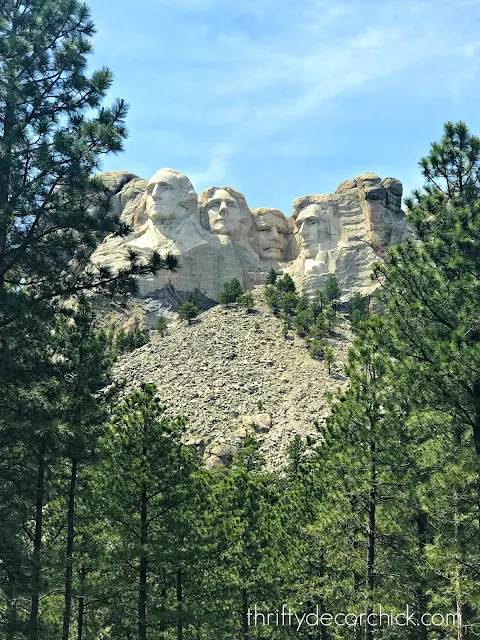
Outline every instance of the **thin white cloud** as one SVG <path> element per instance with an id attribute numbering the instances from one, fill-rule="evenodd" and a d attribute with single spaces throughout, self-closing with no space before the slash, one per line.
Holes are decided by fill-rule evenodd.
<path id="1" fill-rule="evenodd" d="M 298 130 L 303 130 L 305 155 L 308 155 L 309 127 L 317 131 L 340 127 L 343 114 L 355 113 L 355 101 L 362 98 L 366 90 L 381 98 L 384 90 L 404 95 L 444 96 L 461 101 L 462 89 L 475 81 L 478 71 L 480 37 L 474 19 L 468 19 L 468 10 L 479 17 L 478 0 L 439 1 L 432 12 L 431 0 L 369 0 L 367 12 L 365 0 L 301 0 L 297 4 L 286 0 L 184 0 L 166 0 L 159 5 L 156 0 L 146 0 L 145 12 L 153 17 L 130 35 L 118 33 L 118 27 L 129 28 L 123 21 L 105 33 L 105 50 L 124 36 L 130 45 L 120 52 L 126 64 L 134 59 L 142 60 L 134 74 L 130 73 L 124 84 L 131 93 L 132 117 L 148 130 L 148 136 L 165 158 L 174 148 L 198 189 L 209 184 L 236 181 L 231 168 L 236 158 L 270 151 L 274 155 L 277 146 L 286 149 L 296 144 Z M 396 86 L 394 77 L 403 78 Z"/>
<path id="2" fill-rule="evenodd" d="M 220 176 L 227 171 L 228 162 L 233 155 L 254 144 L 256 140 L 282 134 L 298 122 L 321 112 L 322 106 L 347 92 L 358 91 L 365 85 L 388 78 L 407 69 L 427 65 L 433 61 L 455 57 L 472 58 L 476 54 L 480 39 L 475 32 L 467 34 L 451 29 L 447 12 L 432 13 L 425 3 L 407 3 L 402 6 L 404 20 L 386 21 L 389 9 L 398 8 L 400 3 L 392 1 L 381 4 L 381 10 L 369 12 L 367 22 L 360 20 L 365 4 L 345 2 L 329 7 L 322 1 L 308 0 L 296 16 L 296 22 L 283 31 L 273 34 L 267 30 L 264 36 L 252 36 L 246 32 L 211 29 L 207 50 L 215 55 L 216 63 L 208 75 L 208 91 L 198 94 L 202 107 L 200 112 L 215 134 L 213 149 L 199 177 Z M 351 33 L 351 25 L 357 20 L 360 25 L 356 33 Z M 342 24 L 346 27 L 347 35 L 343 35 Z M 472 74 L 465 72 L 465 82 Z M 463 81 L 460 75 L 456 84 Z M 208 113 L 215 113 L 211 120 Z"/>
<path id="3" fill-rule="evenodd" d="M 191 181 L 197 191 L 199 192 L 211 185 L 218 185 L 226 179 L 229 162 L 235 150 L 231 145 L 223 143 L 217 146 L 211 151 L 207 166 L 202 170 L 198 172 L 188 172 Z"/>

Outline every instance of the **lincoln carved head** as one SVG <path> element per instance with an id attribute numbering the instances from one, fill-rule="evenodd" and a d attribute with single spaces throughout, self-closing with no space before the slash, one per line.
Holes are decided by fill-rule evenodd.
<path id="1" fill-rule="evenodd" d="M 294 201 L 293 215 L 298 234 L 301 254 L 306 258 L 315 258 L 320 251 L 327 251 L 333 249 L 338 243 L 341 234 L 340 223 L 336 214 L 336 204 L 331 196 L 307 196 Z"/>

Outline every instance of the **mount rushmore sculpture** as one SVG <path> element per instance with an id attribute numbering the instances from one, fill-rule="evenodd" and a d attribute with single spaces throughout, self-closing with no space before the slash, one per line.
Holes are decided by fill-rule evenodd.
<path id="1" fill-rule="evenodd" d="M 209 299 L 216 300 L 224 281 L 237 277 L 246 291 L 264 282 L 271 267 L 293 277 L 300 291 L 307 295 L 322 287 L 328 275 L 335 273 L 345 294 L 356 292 L 367 295 L 375 288 L 369 276 L 373 263 L 382 257 L 386 249 L 409 235 L 401 205 L 402 183 L 392 178 L 382 179 L 371 172 L 341 183 L 334 194 L 304 196 L 294 200 L 292 217 L 286 217 L 280 210 L 272 208 L 250 209 L 244 196 L 231 187 L 211 187 L 197 195 L 188 177 L 173 169 L 161 169 L 147 182 L 128 172 L 118 172 L 99 174 L 107 187 L 110 209 L 130 226 L 131 232 L 126 238 L 108 236 L 93 254 L 92 261 L 99 265 L 107 265 L 115 270 L 127 264 L 130 250 L 147 259 L 155 251 L 161 254 L 172 253 L 179 257 L 180 267 L 177 273 L 163 271 L 156 275 L 138 277 L 140 296 L 146 297 L 171 284 L 178 291 L 200 291 Z"/>

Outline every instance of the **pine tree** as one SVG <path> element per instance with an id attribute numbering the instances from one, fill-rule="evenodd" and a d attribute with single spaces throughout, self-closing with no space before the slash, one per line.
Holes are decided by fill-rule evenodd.
<path id="1" fill-rule="evenodd" d="M 57 329 L 57 339 L 59 343 L 59 352 L 64 357 L 62 366 L 64 386 L 63 412 L 66 429 L 64 435 L 65 440 L 64 455 L 68 463 L 69 472 L 66 505 L 65 579 L 62 640 L 69 640 L 72 620 L 73 581 L 75 543 L 76 503 L 79 479 L 84 464 L 90 462 L 96 447 L 101 425 L 106 416 L 105 408 L 99 400 L 98 393 L 108 384 L 112 358 L 104 333 L 95 329 L 95 316 L 91 307 L 86 300 L 81 299 L 69 322 L 60 317 Z"/>
<path id="2" fill-rule="evenodd" d="M 325 309 L 324 316 L 328 326 L 328 332 L 333 333 L 340 319 L 339 314 L 330 306 Z"/>
<path id="3" fill-rule="evenodd" d="M 0 11 L 0 49 L 2 82 L 0 88 L 1 143 L 0 156 L 0 317 L 2 361 L 0 380 L 13 381 L 25 376 L 31 381 L 38 353 L 34 345 L 46 339 L 55 313 L 66 298 L 85 290 L 132 292 L 135 288 L 134 281 L 126 277 L 128 273 L 152 272 L 167 266 L 176 267 L 178 261 L 170 256 L 166 262 L 155 254 L 148 266 L 142 267 L 133 253 L 130 267 L 115 276 L 107 268 L 97 269 L 88 264 L 89 255 L 107 233 L 126 233 L 128 229 L 106 210 L 105 185 L 92 177 L 104 155 L 121 151 L 126 132 L 124 121 L 127 109 L 122 99 L 107 108 L 102 103 L 112 83 L 112 74 L 107 68 L 89 75 L 86 70 L 94 28 L 86 5 L 76 0 L 66 3 L 61 0 L 38 1 L 29 0 L 21 5 L 11 0 L 6 1 Z M 24 335 L 21 344 L 14 336 Z M 31 345 L 28 356 L 21 355 Z M 23 362 L 28 357 L 29 367 Z"/>
<path id="4" fill-rule="evenodd" d="M 312 311 L 309 309 L 298 312 L 298 305 L 297 308 L 297 314 L 294 320 L 294 325 L 297 332 L 300 337 L 305 337 L 309 332 L 311 328 L 314 323 L 314 317 Z"/>
<path id="5" fill-rule="evenodd" d="M 361 296 L 359 293 L 355 293 L 349 301 L 349 311 L 350 317 L 349 317 L 351 325 L 354 331 L 358 331 L 361 327 L 361 323 L 366 320 L 369 316 L 369 298 Z"/>
<path id="6" fill-rule="evenodd" d="M 430 471 L 436 483 L 436 508 L 431 512 L 424 506 L 428 517 L 440 528 L 434 542 L 426 551 L 434 553 L 436 570 L 445 576 L 444 599 L 437 590 L 434 595 L 446 608 L 454 606 L 459 615 L 458 638 L 466 638 L 468 625 L 474 623 L 480 607 L 473 585 L 480 563 L 479 554 L 466 542 L 478 534 L 478 489 L 480 474 L 480 380 L 478 369 L 480 354 L 478 303 L 480 267 L 479 227 L 480 193 L 480 138 L 471 135 L 464 123 L 446 123 L 442 140 L 432 144 L 429 155 L 420 161 L 426 183 L 423 189 L 415 191 L 412 198 L 406 200 L 409 223 L 420 241 L 409 240 L 389 251 L 384 264 L 376 266 L 375 275 L 383 287 L 384 320 L 377 334 L 378 345 L 395 361 L 398 375 L 408 377 L 410 386 L 417 389 L 416 401 L 420 411 L 428 406 L 442 417 L 431 422 L 428 441 L 429 449 L 436 450 L 440 441 L 447 443 L 438 455 L 439 465 Z"/>
<path id="7" fill-rule="evenodd" d="M 342 294 L 338 281 L 337 277 L 333 274 L 329 274 L 327 278 L 324 290 L 326 298 L 333 306 L 335 310 L 336 304 L 340 299 Z"/>
<path id="8" fill-rule="evenodd" d="M 269 272 L 267 276 L 266 283 L 264 284 L 269 285 L 273 285 L 275 284 L 277 279 L 277 275 L 278 275 L 274 268 L 272 267 Z"/>
<path id="9" fill-rule="evenodd" d="M 241 298 L 244 292 L 240 283 L 237 278 L 233 278 L 233 279 L 224 283 L 220 291 L 218 301 L 221 304 L 229 305 L 237 303 Z"/>
<path id="10" fill-rule="evenodd" d="M 179 311 L 179 315 L 180 319 L 187 321 L 190 326 L 192 321 L 192 320 L 198 316 L 198 308 L 191 302 L 185 302 L 180 306 Z"/>
<path id="11" fill-rule="evenodd" d="M 162 621 L 161 608 L 170 603 L 160 602 L 160 608 L 154 604 L 150 592 L 156 589 L 155 575 L 166 568 L 165 560 L 177 552 L 170 539 L 171 532 L 178 532 L 185 515 L 182 511 L 191 493 L 191 479 L 198 467 L 195 453 L 180 442 L 187 422 L 182 418 L 171 420 L 163 416 L 164 410 L 155 394 L 155 385 L 143 383 L 140 390 L 130 395 L 121 403 L 112 419 L 109 430 L 103 439 L 104 458 L 98 477 L 99 495 L 113 545 L 110 556 L 115 566 L 118 598 L 113 616 L 120 601 L 127 614 L 124 628 L 118 628 L 117 633 L 124 633 L 137 627 L 136 636 L 139 640 L 147 639 L 149 627 Z M 131 583 L 137 583 L 137 594 L 133 600 L 129 595 Z"/>
<path id="12" fill-rule="evenodd" d="M 331 372 L 332 366 L 335 361 L 335 353 L 332 348 L 326 347 L 324 353 L 324 361 L 327 368 L 330 376 Z"/>
<path id="13" fill-rule="evenodd" d="M 240 303 L 243 308 L 246 309 L 247 313 L 248 313 L 254 308 L 255 304 L 255 302 L 253 296 L 251 292 L 246 292 L 240 299 Z"/>
<path id="14" fill-rule="evenodd" d="M 286 293 L 296 293 L 296 288 L 295 284 L 293 280 L 289 274 L 285 274 L 284 276 L 276 281 L 276 285 L 279 291 Z"/>
<path id="15" fill-rule="evenodd" d="M 393 355 L 415 369 L 415 375 L 424 377 L 428 392 L 436 388 L 438 406 L 453 414 L 470 434 L 473 446 L 480 454 L 480 385 L 476 366 L 479 356 L 479 322 L 476 301 L 478 297 L 478 279 L 480 268 L 478 245 L 479 233 L 480 180 L 478 170 L 480 163 L 480 139 L 470 135 L 465 125 L 448 123 L 441 143 L 433 143 L 430 155 L 421 161 L 427 183 L 423 191 L 414 192 L 414 198 L 406 201 L 409 211 L 408 219 L 422 243 L 408 241 L 391 250 L 384 265 L 378 265 L 375 271 L 376 277 L 383 285 L 386 305 L 386 325 L 388 329 L 379 336 Z"/>
<path id="16" fill-rule="evenodd" d="M 281 298 L 280 303 L 280 308 L 289 316 L 294 316 L 298 302 L 298 297 L 296 293 L 292 292 L 284 292 Z"/>
<path id="17" fill-rule="evenodd" d="M 155 325 L 155 328 L 160 334 L 163 338 L 166 335 L 168 327 L 168 323 L 164 316 L 160 316 L 157 321 Z"/>
<path id="18" fill-rule="evenodd" d="M 386 363 L 382 357 L 375 354 L 375 345 L 364 335 L 351 352 L 347 369 L 350 385 L 347 391 L 334 401 L 324 434 L 325 444 L 319 448 L 318 473 L 323 490 L 321 514 L 316 529 L 326 576 L 320 594 L 331 610 L 362 610 L 365 602 L 367 616 L 381 603 L 385 610 L 391 602 L 400 608 L 409 602 L 408 581 L 404 580 L 402 593 L 394 577 L 404 557 L 403 552 L 409 546 L 409 476 L 411 461 L 405 446 L 408 440 L 408 434 L 405 426 L 408 408 L 400 396 L 393 396 Z M 366 640 L 373 639 L 374 627 L 367 622 L 364 636 Z"/>

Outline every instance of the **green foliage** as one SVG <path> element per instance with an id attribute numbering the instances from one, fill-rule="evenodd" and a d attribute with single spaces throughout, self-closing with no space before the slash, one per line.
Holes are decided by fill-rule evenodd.
<path id="1" fill-rule="evenodd" d="M 267 303 L 274 313 L 276 314 L 280 311 L 281 299 L 281 295 L 277 288 L 272 285 L 268 285 L 265 292 Z"/>
<path id="2" fill-rule="evenodd" d="M 369 315 L 369 297 L 362 297 L 359 293 L 355 293 L 349 301 L 349 306 L 350 322 L 353 329 L 357 332 L 361 327 L 362 322 L 368 319 Z"/>
<path id="3" fill-rule="evenodd" d="M 342 293 L 338 281 L 337 277 L 333 274 L 329 274 L 326 281 L 324 292 L 325 292 L 325 296 L 329 303 L 334 305 L 340 300 Z"/>
<path id="4" fill-rule="evenodd" d="M 311 339 L 308 344 L 309 354 L 315 359 L 319 360 L 323 360 L 326 347 L 325 342 L 319 339 Z"/>
<path id="5" fill-rule="evenodd" d="M 294 326 L 297 332 L 300 337 L 304 337 L 309 334 L 311 328 L 314 323 L 314 317 L 312 311 L 308 309 L 298 312 L 294 320 Z"/>
<path id="6" fill-rule="evenodd" d="M 329 301 L 326 294 L 324 290 L 317 290 L 314 295 L 313 302 L 312 300 L 311 308 L 315 318 L 324 311 L 324 308 L 328 305 Z"/>
<path id="7" fill-rule="evenodd" d="M 310 329 L 310 335 L 316 339 L 321 340 L 327 336 L 329 332 L 329 325 L 324 313 L 317 316 L 317 317 L 314 323 Z"/>
<path id="8" fill-rule="evenodd" d="M 281 298 L 279 305 L 283 312 L 289 316 L 294 316 L 298 302 L 298 297 L 296 293 L 292 292 L 285 292 Z"/>
<path id="9" fill-rule="evenodd" d="M 115 348 L 118 354 L 123 354 L 132 351 L 148 343 L 150 339 L 148 330 L 140 330 L 138 328 L 130 331 L 126 331 L 121 329 L 115 334 Z"/>
<path id="10" fill-rule="evenodd" d="M 241 306 L 247 310 L 248 313 L 251 310 L 255 307 L 255 302 L 253 296 L 251 292 L 246 293 L 241 296 L 240 301 Z"/>
<path id="11" fill-rule="evenodd" d="M 162 337 L 166 335 L 168 328 L 168 323 L 166 319 L 162 316 L 160 316 L 157 321 L 155 325 L 155 330 L 159 332 Z"/>
<path id="12" fill-rule="evenodd" d="M 269 272 L 267 276 L 266 283 L 266 285 L 274 285 L 276 282 L 278 274 L 277 273 L 273 267 L 272 267 Z"/>
<path id="13" fill-rule="evenodd" d="M 218 301 L 220 304 L 229 305 L 239 302 L 244 293 L 241 284 L 237 278 L 233 278 L 232 280 L 224 283 L 220 292 L 219 295 Z"/>
<path id="14" fill-rule="evenodd" d="M 234 467 L 241 468 L 249 472 L 258 471 L 263 467 L 265 461 L 263 456 L 259 450 L 261 446 L 255 436 L 251 434 L 247 434 L 242 443 L 242 445 L 235 455 L 233 461 Z"/>
<path id="15" fill-rule="evenodd" d="M 331 397 L 329 418 L 315 420 L 320 439 L 295 437 L 289 444 L 286 473 L 267 473 L 259 441 L 249 433 L 234 456 L 232 448 L 216 449 L 226 466 L 206 470 L 194 447 L 185 446 L 186 418 L 169 418 L 151 383 L 122 398 L 111 377 L 114 349 L 81 290 L 101 286 L 86 272 L 69 273 L 71 257 L 78 259 L 82 248 L 93 246 L 87 233 L 106 232 L 101 219 L 97 228 L 86 214 L 84 186 L 100 152 L 116 147 L 122 129 L 109 110 L 83 121 L 73 108 L 81 87 L 91 92 L 94 112 L 107 87 L 106 76 L 85 79 L 83 53 L 88 51 L 89 19 L 82 6 L 53 4 L 25 12 L 11 4 L 4 7 L 6 32 L 14 16 L 20 37 L 0 36 L 5 78 L 3 122 L 13 119 L 4 137 L 0 183 L 0 267 L 13 261 L 0 286 L 1 365 L 0 470 L 0 637 L 6 640 L 68 638 L 157 638 L 271 640 L 313 637 L 311 630 L 248 626 L 249 607 L 274 612 L 283 601 L 300 615 L 312 612 L 371 612 L 381 604 L 383 610 L 458 613 L 458 622 L 443 630 L 398 627 L 382 630 L 381 638 L 407 640 L 470 638 L 479 621 L 480 335 L 480 141 L 461 123 L 447 123 L 443 138 L 421 162 L 427 185 L 409 200 L 409 223 L 418 237 L 390 250 L 374 272 L 381 289 L 383 316 L 369 315 L 366 301 L 357 295 L 350 300 L 350 317 L 357 335 L 346 366 L 347 385 Z M 330 373 L 336 355 L 324 341 L 340 321 L 334 306 L 341 295 L 334 281 L 310 303 L 297 295 L 286 277 L 266 288 L 267 301 L 276 312 L 284 311 L 284 333 L 292 326 L 304 337 L 313 358 L 323 359 Z M 40 152 L 20 124 L 28 109 L 50 107 L 42 97 L 47 75 L 67 61 L 70 72 L 54 87 L 49 121 L 32 129 L 50 143 Z M 317 630 L 322 640 L 373 640 L 377 633 L 369 622 L 354 630 L 333 627 Z M 135 348 L 145 338 L 139 329 L 117 336 L 117 350 Z M 30 187 L 43 161 L 47 180 L 32 200 Z M 19 175 L 29 148 L 33 164 L 21 196 Z M 61 222 L 58 250 L 48 232 L 53 219 Z M 41 48 L 57 34 L 60 54 Z M 77 219 L 71 222 L 61 206 L 71 200 Z M 53 155 L 60 153 L 69 169 L 51 167 Z M 21 48 L 30 37 L 33 44 L 26 59 Z M 55 189 L 56 177 L 64 179 L 65 191 Z M 25 67 L 12 85 L 12 69 Z M 35 236 L 46 230 L 45 245 Z M 191 321 L 193 303 L 183 318 Z M 55 94 L 60 116 L 55 117 Z"/>
<path id="16" fill-rule="evenodd" d="M 335 352 L 330 347 L 326 347 L 324 351 L 324 355 L 323 358 L 328 370 L 328 373 L 331 374 L 331 372 L 332 366 L 335 361 Z"/>
<path id="17" fill-rule="evenodd" d="M 300 297 L 299 297 L 296 309 L 296 313 L 299 314 L 302 312 L 310 309 L 310 303 L 308 298 L 304 295 Z"/>
<path id="18" fill-rule="evenodd" d="M 288 445 L 288 461 L 287 474 L 294 476 L 298 476 L 305 458 L 306 444 L 297 433 Z"/>
<path id="19" fill-rule="evenodd" d="M 179 315 L 180 319 L 186 321 L 190 325 L 193 319 L 197 317 L 199 312 L 198 307 L 191 302 L 185 302 L 180 306 L 179 311 Z"/>
<path id="20" fill-rule="evenodd" d="M 329 333 L 333 333 L 340 320 L 339 314 L 331 307 L 327 307 L 324 313 L 324 317 L 327 323 Z M 318 323 L 318 318 L 317 321 Z"/>
<path id="21" fill-rule="evenodd" d="M 281 278 L 276 281 L 276 285 L 279 291 L 285 293 L 296 293 L 296 288 L 293 280 L 290 275 L 286 274 Z"/>

